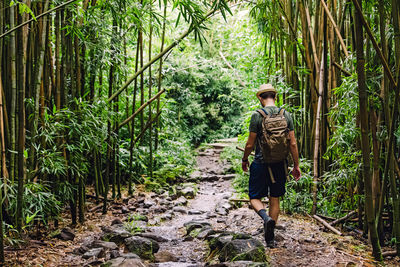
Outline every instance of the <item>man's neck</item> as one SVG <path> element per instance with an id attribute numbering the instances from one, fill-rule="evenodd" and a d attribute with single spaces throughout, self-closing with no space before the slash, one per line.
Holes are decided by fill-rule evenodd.
<path id="1" fill-rule="evenodd" d="M 270 106 L 275 106 L 275 101 L 271 99 L 267 99 L 263 101 L 262 104 L 263 107 Z"/>

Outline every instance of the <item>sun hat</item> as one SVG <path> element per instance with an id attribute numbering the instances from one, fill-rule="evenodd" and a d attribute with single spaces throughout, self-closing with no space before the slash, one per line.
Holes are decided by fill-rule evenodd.
<path id="1" fill-rule="evenodd" d="M 259 88 L 258 92 L 257 92 L 256 96 L 259 97 L 262 93 L 269 92 L 277 93 L 276 89 L 271 85 L 273 84 L 262 84 Z"/>

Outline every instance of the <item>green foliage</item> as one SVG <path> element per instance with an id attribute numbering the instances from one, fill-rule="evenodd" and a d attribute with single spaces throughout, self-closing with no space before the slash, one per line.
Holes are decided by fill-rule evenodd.
<path id="1" fill-rule="evenodd" d="M 25 223 L 25 228 L 29 228 L 35 224 L 39 224 L 41 223 L 46 226 L 50 220 L 57 218 L 61 210 L 61 203 L 54 194 L 50 191 L 50 187 L 44 184 L 34 183 L 26 183 L 23 194 L 23 212 L 22 216 Z M 3 182 L 1 190 L 6 190 L 7 194 L 3 202 L 7 203 L 6 207 L 6 211 L 9 216 L 15 217 L 17 205 L 17 183 L 5 184 Z"/>

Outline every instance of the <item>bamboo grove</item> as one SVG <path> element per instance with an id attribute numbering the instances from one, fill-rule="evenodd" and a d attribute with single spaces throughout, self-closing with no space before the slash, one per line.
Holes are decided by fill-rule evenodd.
<path id="1" fill-rule="evenodd" d="M 400 5 L 398 0 L 343 0 L 293 1 L 289 0 L 226 2 L 222 0 L 200 2 L 179 0 L 150 1 L 100 0 L 66 1 L 56 0 L 30 1 L 1 0 L 0 5 L 0 118 L 1 172 L 0 239 L 15 228 L 19 234 L 50 222 L 58 225 L 60 209 L 67 207 L 73 224 L 85 222 L 85 204 L 88 197 L 103 201 L 103 214 L 110 199 L 121 198 L 124 186 L 132 194 L 135 183 L 153 176 L 157 162 L 153 154 L 161 147 L 160 126 L 167 89 L 163 87 L 165 61 L 182 40 L 191 36 L 199 43 L 212 40 L 212 33 L 205 39 L 203 34 L 208 31 L 206 22 L 215 14 L 232 15 L 229 6 L 250 9 L 250 15 L 263 38 L 263 74 L 266 80 L 276 84 L 281 93 L 280 103 L 293 113 L 301 157 L 311 166 L 309 178 L 305 177 L 294 188 L 310 196 L 310 203 L 295 203 L 309 208 L 307 212 L 323 214 L 328 207 L 342 213 L 357 209 L 357 225 L 369 236 L 375 259 L 382 260 L 381 247 L 388 239 L 393 241 L 400 256 L 400 197 L 399 193 L 400 163 L 399 121 L 400 33 Z M 240 64 L 228 51 L 230 45 L 221 45 L 238 40 L 221 40 L 220 55 L 232 69 Z M 250 81 L 242 82 L 237 87 L 246 95 Z M 148 156 L 145 176 L 141 159 Z M 38 198 L 46 200 L 41 210 L 34 208 L 41 207 Z M 90 194 L 87 186 L 93 186 L 94 193 Z M 4 261 L 4 254 L 0 249 L 0 260 Z M 180 26 L 173 29 L 171 21 Z"/>
<path id="2" fill-rule="evenodd" d="M 319 193 L 328 178 L 329 172 L 339 176 L 338 168 L 345 173 L 344 182 L 347 186 L 347 193 L 358 206 L 359 227 L 369 233 L 374 257 L 379 260 L 382 258 L 380 244 L 385 241 L 384 232 L 387 226 L 384 218 L 389 213 L 391 237 L 395 240 L 398 256 L 400 252 L 399 176 L 399 147 L 398 134 L 400 47 L 399 25 L 400 13 L 398 1 L 367 1 L 355 0 L 351 1 L 331 0 L 310 1 L 306 0 L 298 1 L 277 0 L 269 2 L 263 1 L 252 2 L 252 16 L 258 24 L 265 41 L 264 52 L 267 58 L 275 57 L 268 70 L 270 75 L 279 69 L 292 89 L 284 92 L 283 102 L 292 106 L 297 106 L 296 120 L 300 121 L 296 129 L 301 153 L 305 158 L 312 159 L 313 172 L 312 191 L 313 198 L 312 213 L 315 214 L 321 197 Z M 359 166 L 354 172 L 355 182 L 346 168 L 350 168 L 349 161 Z M 349 108 L 358 111 L 353 115 L 345 114 Z M 356 131 L 349 134 L 353 119 Z M 347 146 L 351 140 L 355 141 L 354 145 Z M 346 140 L 350 135 L 354 137 Z"/>
<path id="3" fill-rule="evenodd" d="M 149 148 L 150 165 L 152 165 L 152 151 L 158 148 L 158 134 L 159 116 L 162 111 L 161 95 L 166 91 L 161 87 L 163 59 L 183 39 L 191 33 L 200 38 L 205 21 L 216 12 L 224 15 L 230 11 L 225 1 L 202 3 L 187 1 L 127 1 L 123 0 L 107 1 L 98 0 L 70 1 L 29 1 L 2 0 L 0 8 L 0 89 L 1 161 L 2 185 L 0 190 L 2 202 L 0 213 L 1 218 L 0 237 L 3 238 L 3 225 L 14 228 L 21 234 L 33 219 L 37 228 L 44 223 L 54 222 L 57 226 L 59 210 L 48 209 L 33 213 L 28 213 L 38 198 L 45 197 L 51 206 L 52 201 L 59 206 L 69 205 L 72 224 L 83 223 L 85 219 L 85 203 L 87 196 L 102 199 L 104 203 L 103 212 L 107 211 L 108 192 L 114 198 L 121 198 L 121 184 L 128 184 L 131 195 L 133 179 L 132 170 L 136 167 L 137 156 L 136 145 L 142 142 Z M 166 22 L 172 11 L 177 13 L 188 29 L 179 35 L 166 38 Z M 129 165 L 122 169 L 119 163 L 121 140 L 130 140 L 123 143 L 129 152 Z M 87 195 L 86 184 L 94 184 L 95 196 Z M 1 249 L 0 261 L 4 261 L 3 249 Z M 151 177 L 153 171 L 151 166 L 147 175 Z M 34 196 L 30 199 L 26 199 L 29 193 Z"/>

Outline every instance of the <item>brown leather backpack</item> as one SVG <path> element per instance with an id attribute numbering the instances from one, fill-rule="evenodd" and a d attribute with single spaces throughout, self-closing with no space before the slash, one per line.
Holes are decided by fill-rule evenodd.
<path id="1" fill-rule="evenodd" d="M 284 161 L 286 162 L 290 149 L 290 143 L 289 130 L 287 121 L 284 115 L 285 109 L 280 108 L 278 113 L 274 114 L 268 114 L 263 108 L 256 111 L 261 114 L 263 118 L 262 125 L 262 135 L 260 139 L 260 145 L 263 155 L 264 161 L 267 163 L 275 163 Z"/>

